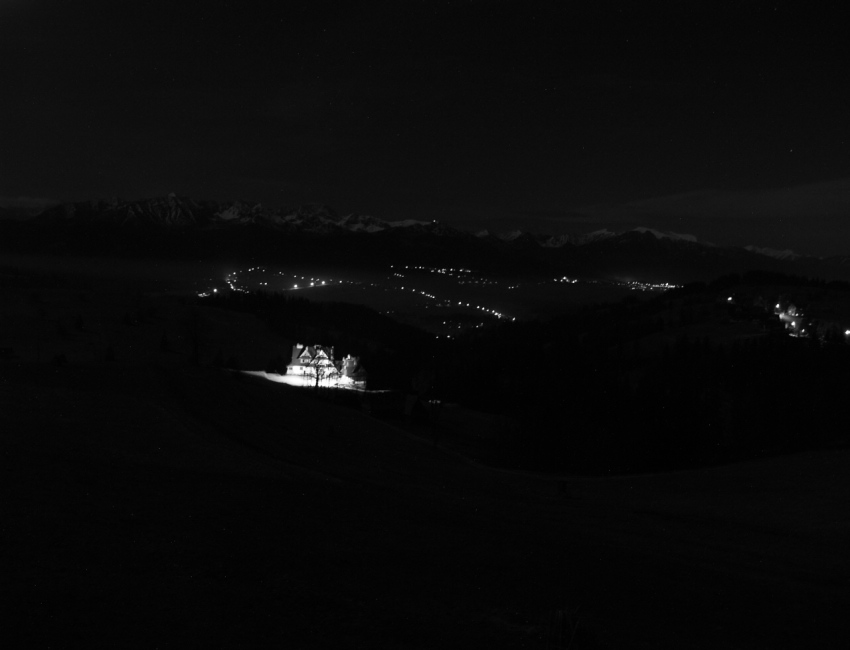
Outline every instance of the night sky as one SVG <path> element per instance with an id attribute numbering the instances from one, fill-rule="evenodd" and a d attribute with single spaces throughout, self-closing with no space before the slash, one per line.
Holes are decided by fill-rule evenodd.
<path id="1" fill-rule="evenodd" d="M 850 37 L 838 15 L 816 15 L 769 4 L 672 3 L 665 9 L 594 2 L 594 9 L 524 1 L 342 3 L 164 2 L 0 0 L 0 196 L 5 204 L 112 197 L 141 198 L 174 192 L 195 198 L 257 200 L 279 208 L 312 201 L 387 219 L 436 218 L 461 227 L 566 232 L 644 225 L 697 235 L 715 243 L 756 244 L 820 254 L 850 252 L 850 89 Z"/>

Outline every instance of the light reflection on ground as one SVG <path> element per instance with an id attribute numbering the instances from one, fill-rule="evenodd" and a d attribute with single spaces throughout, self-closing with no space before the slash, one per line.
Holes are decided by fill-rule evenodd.
<path id="1" fill-rule="evenodd" d="M 287 374 L 268 373 L 264 371 L 240 371 L 244 374 L 262 378 L 273 382 L 286 384 L 291 386 L 300 387 L 316 387 L 316 382 L 315 378 L 307 375 Z M 338 388 L 350 390 L 362 390 L 348 383 L 335 379 L 326 378 L 319 381 L 319 388 Z"/>

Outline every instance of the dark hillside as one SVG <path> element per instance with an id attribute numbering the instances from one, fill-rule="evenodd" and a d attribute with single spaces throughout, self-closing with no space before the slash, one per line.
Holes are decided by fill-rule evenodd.
<path id="1" fill-rule="evenodd" d="M 847 451 L 837 450 L 694 471 L 612 479 L 587 479 L 497 471 L 471 463 L 448 449 L 313 394 L 210 367 L 214 345 L 241 334 L 231 345 L 243 354 L 285 343 L 252 316 L 216 309 L 202 311 L 205 348 L 193 359 L 191 307 L 172 300 L 90 284 L 82 291 L 73 278 L 33 277 L 4 268 L 2 288 L 4 357 L 0 359 L 0 471 L 4 612 L 27 647 L 330 647 L 344 645 L 383 648 L 555 647 L 572 638 L 572 648 L 843 647 L 848 598 Z"/>
<path id="2" fill-rule="evenodd" d="M 510 323 L 462 335 L 442 352 L 437 373 L 446 396 L 526 422 L 529 426 L 502 450 L 504 462 L 511 466 L 595 474 L 609 474 L 679 469 L 847 444 L 845 396 L 850 388 L 850 350 L 844 330 L 850 323 L 850 292 L 845 284 L 763 273 L 720 278 L 715 283 L 690 285 L 647 301 L 625 301 L 618 305 L 590 306 L 578 313 L 544 322 Z M 811 334 L 792 339 L 772 310 L 777 299 L 790 305 L 793 300 L 811 307 Z"/>
<path id="3" fill-rule="evenodd" d="M 4 606 L 30 647 L 85 644 L 145 647 L 156 645 L 326 646 L 349 642 L 370 647 L 537 647 L 563 631 L 556 622 L 559 610 L 577 630 L 575 647 L 772 647 L 790 642 L 830 647 L 844 626 L 847 530 L 835 524 L 847 486 L 836 481 L 848 461 L 847 454 L 797 457 L 780 463 L 666 477 L 599 482 L 566 481 L 567 498 L 554 481 L 480 469 L 369 418 L 267 383 L 236 381 L 226 374 L 164 367 L 121 372 L 14 364 L 3 366 L 3 519 L 6 524 Z"/>

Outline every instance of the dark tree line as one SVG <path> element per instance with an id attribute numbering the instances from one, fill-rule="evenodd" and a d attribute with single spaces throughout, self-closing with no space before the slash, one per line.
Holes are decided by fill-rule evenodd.
<path id="1" fill-rule="evenodd" d="M 831 446 L 845 434 L 847 411 L 845 396 L 850 388 L 850 346 L 822 344 L 815 340 L 790 338 L 781 331 L 730 341 L 690 337 L 677 316 L 672 319 L 677 327 L 662 348 L 647 349 L 646 338 L 673 325 L 658 314 L 701 309 L 700 303 L 713 303 L 717 288 L 704 285 L 644 302 L 588 309 L 579 315 L 543 323 L 513 323 L 460 338 L 443 356 L 439 374 L 445 394 L 479 408 L 511 415 L 521 423 L 514 435 L 503 441 L 506 462 L 542 469 L 595 473 L 652 471 L 699 466 Z"/>

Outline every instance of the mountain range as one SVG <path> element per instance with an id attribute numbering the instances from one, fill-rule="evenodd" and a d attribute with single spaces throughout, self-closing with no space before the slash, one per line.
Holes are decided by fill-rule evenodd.
<path id="1" fill-rule="evenodd" d="M 740 247 L 715 246 L 692 235 L 641 228 L 620 232 L 601 230 L 583 234 L 549 235 L 519 231 L 495 233 L 461 231 L 438 221 L 389 221 L 361 214 L 341 215 L 326 205 L 308 204 L 289 209 L 271 209 L 262 204 L 243 201 L 223 202 L 190 199 L 171 194 L 164 197 L 129 201 L 116 199 L 57 204 L 32 217 L 0 219 L 0 250 L 16 252 L 110 256 L 152 256 L 173 258 L 252 259 L 272 263 L 305 263 L 376 268 L 398 263 L 437 266 L 462 266 L 491 272 L 530 273 L 675 282 L 711 279 L 720 275 L 757 269 L 832 279 L 850 279 L 850 256 L 818 258 L 756 246 Z"/>

